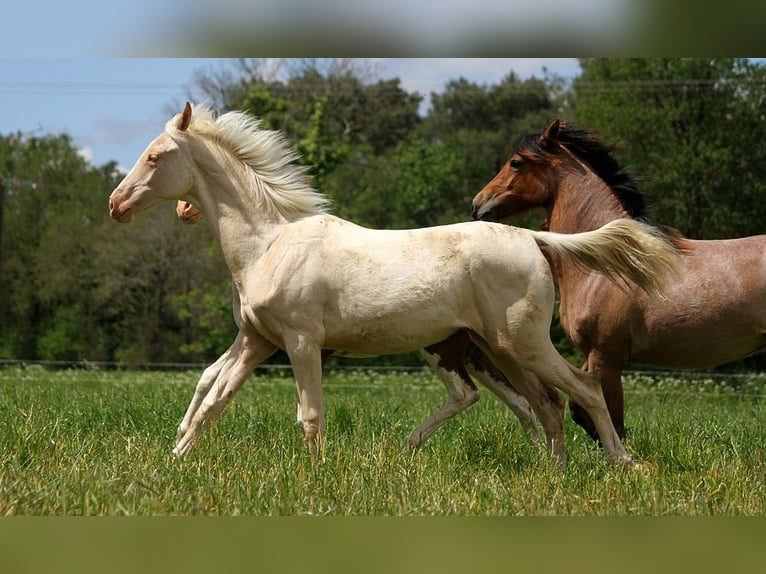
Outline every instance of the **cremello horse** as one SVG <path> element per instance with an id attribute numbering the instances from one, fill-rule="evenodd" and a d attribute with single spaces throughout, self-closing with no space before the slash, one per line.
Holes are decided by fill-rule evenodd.
<path id="1" fill-rule="evenodd" d="M 327 199 L 312 188 L 280 133 L 261 129 L 256 119 L 236 111 L 215 118 L 209 110 L 188 104 L 150 144 L 112 194 L 108 203 L 112 219 L 128 223 L 134 214 L 164 200 L 187 200 L 200 208 L 221 247 L 240 299 L 240 332 L 219 373 L 215 392 L 207 395 L 173 450 L 178 457 L 184 456 L 199 437 L 204 424 L 216 418 L 256 366 L 279 348 L 286 350 L 295 375 L 306 441 L 313 456 L 322 449 L 325 423 L 322 387 L 322 351 L 361 356 L 408 352 L 442 341 L 463 330 L 524 393 L 542 423 L 554 460 L 563 465 L 565 458 L 562 408 L 538 382 L 558 388 L 582 405 L 593 419 L 609 460 L 614 464 L 633 462 L 612 425 L 597 379 L 573 367 L 557 353 L 548 336 L 554 301 L 554 284 L 547 258 L 574 260 L 612 276 L 615 281 L 631 280 L 653 294 L 661 293 L 666 273 L 675 268 L 676 250 L 652 229 L 637 222 L 619 219 L 598 230 L 574 235 L 537 232 L 496 224 L 474 222 L 414 230 L 375 230 L 364 228 L 326 213 Z M 537 376 L 525 378 L 524 369 Z"/>
<path id="2" fill-rule="evenodd" d="M 466 332 L 458 331 L 446 340 L 421 350 L 421 354 L 443 382 L 448 392 L 448 402 L 437 414 L 437 419 L 428 421 L 411 432 L 407 440 L 414 449 L 420 447 L 439 426 L 478 400 L 479 394 L 472 377 L 480 381 L 510 407 L 517 417 L 524 431 L 533 443 L 538 443 L 540 439 L 535 417 L 527 400 L 517 392 L 506 378 L 472 342 Z M 178 429 L 177 439 L 181 438 L 186 432 L 194 415 L 213 386 L 233 347 L 229 347 L 215 362 L 205 369 L 197 384 L 192 400 Z M 203 214 L 189 201 L 178 200 L 176 210 L 181 221 L 187 224 L 196 224 Z M 233 288 L 233 311 L 235 324 L 241 324 L 240 302 L 237 290 Z M 302 426 L 303 422 L 299 401 L 296 415 L 297 423 Z M 330 353 L 323 351 L 322 356 L 323 366 Z"/>

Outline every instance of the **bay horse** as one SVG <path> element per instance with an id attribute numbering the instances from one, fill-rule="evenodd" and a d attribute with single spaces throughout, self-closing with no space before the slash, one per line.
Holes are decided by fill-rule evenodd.
<path id="1" fill-rule="evenodd" d="M 633 464 L 612 423 L 597 379 L 573 367 L 557 353 L 548 336 L 556 292 L 547 256 L 575 261 L 609 275 L 616 281 L 631 280 L 653 294 L 661 295 L 666 274 L 675 268 L 676 249 L 650 227 L 628 219 L 615 221 L 598 230 L 574 235 L 537 232 L 499 224 L 473 222 L 411 230 L 378 230 L 365 228 L 327 213 L 328 199 L 313 188 L 282 133 L 263 129 L 256 118 L 242 112 L 229 112 L 216 118 L 210 109 L 188 103 L 147 147 L 109 198 L 110 217 L 125 224 L 136 214 L 164 200 L 188 200 L 200 209 L 219 245 L 234 282 L 240 303 L 240 331 L 218 375 L 214 393 L 208 393 L 172 452 L 178 457 L 185 456 L 199 437 L 204 425 L 218 416 L 256 366 L 280 348 L 286 351 L 292 366 L 301 407 L 304 437 L 314 460 L 324 447 L 325 422 L 322 386 L 322 352 L 359 356 L 402 353 L 424 348 L 463 330 L 510 380 L 515 380 L 543 425 L 554 462 L 565 464 L 562 411 L 542 385 L 557 387 L 583 406 L 592 418 L 611 464 Z M 524 377 L 525 369 L 536 377 Z"/>
<path id="2" fill-rule="evenodd" d="M 564 330 L 586 357 L 583 369 L 598 376 L 614 424 L 621 438 L 625 438 L 624 407 L 621 373 L 628 363 L 675 369 L 710 368 L 766 349 L 766 235 L 723 240 L 688 240 L 669 227 L 653 224 L 658 231 L 667 235 L 681 251 L 678 277 L 668 285 L 665 298 L 649 298 L 639 288 L 620 289 L 602 276 L 562 259 L 552 265 L 560 293 L 560 318 Z M 645 199 L 633 178 L 618 164 L 613 147 L 601 143 L 593 132 L 556 119 L 542 133 L 525 136 L 498 173 L 472 200 L 473 219 L 497 221 L 539 206 L 546 210 L 548 230 L 561 233 L 580 233 L 625 217 L 650 224 Z M 596 439 L 596 426 L 582 407 L 574 399 L 569 403 L 573 419 Z"/>
<path id="3" fill-rule="evenodd" d="M 408 443 L 414 448 L 419 448 L 441 425 L 479 400 L 479 393 L 473 381 L 473 377 L 481 382 L 505 403 L 516 415 L 525 433 L 533 444 L 537 444 L 540 438 L 534 414 L 527 400 L 510 383 L 502 372 L 498 370 L 472 341 L 465 331 L 458 331 L 446 340 L 422 349 L 420 354 L 434 370 L 448 391 L 447 402 L 434 418 L 420 425 L 409 434 Z M 232 348 L 231 346 L 213 363 L 205 369 L 196 386 L 193 397 L 177 431 L 177 439 L 181 438 L 188 429 L 192 418 L 213 386 Z M 177 215 L 184 224 L 196 224 L 202 216 L 201 211 L 188 201 L 178 200 L 176 208 Z M 239 294 L 234 288 L 232 305 L 235 324 L 239 325 L 241 319 Z M 297 424 L 303 426 L 299 396 L 296 418 Z M 322 369 L 331 353 L 322 351 Z"/>

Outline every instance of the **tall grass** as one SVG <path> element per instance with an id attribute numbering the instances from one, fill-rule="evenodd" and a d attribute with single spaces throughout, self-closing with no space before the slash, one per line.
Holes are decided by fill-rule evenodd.
<path id="1" fill-rule="evenodd" d="M 433 374 L 330 372 L 326 378 L 325 393 L 328 421 L 328 440 L 320 463 L 312 463 L 294 420 L 295 389 L 291 374 L 260 373 L 249 381 L 183 462 L 170 457 L 178 422 L 186 408 L 199 373 L 83 370 L 58 371 L 17 367 L 0 370 L 0 515 L 454 515 L 766 515 L 766 408 L 761 379 L 735 385 L 725 381 L 687 380 L 633 376 L 626 383 L 629 436 L 626 444 L 636 457 L 654 465 L 647 473 L 611 467 L 598 447 L 567 418 L 568 468 L 563 474 L 552 468 L 544 454 L 528 443 L 512 413 L 485 391 L 480 402 L 441 429 L 415 454 L 404 444 L 408 432 L 445 400 L 445 392 Z"/>

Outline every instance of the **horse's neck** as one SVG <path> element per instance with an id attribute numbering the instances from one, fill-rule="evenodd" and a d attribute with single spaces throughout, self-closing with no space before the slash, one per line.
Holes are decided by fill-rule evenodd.
<path id="1" fill-rule="evenodd" d="M 559 180 L 557 188 L 554 193 L 554 198 L 548 208 L 548 222 L 550 231 L 562 233 L 573 233 L 595 229 L 602 226 L 612 220 L 627 216 L 619 201 L 608 187 L 606 183 L 589 170 L 580 166 L 576 169 L 566 170 L 564 174 Z"/>
<path id="2" fill-rule="evenodd" d="M 247 194 L 243 194 L 236 177 L 221 178 L 220 175 L 212 177 L 205 172 L 200 172 L 197 189 L 199 206 L 203 212 L 213 234 L 220 246 L 228 267 L 235 279 L 243 273 L 246 267 L 261 258 L 278 235 L 286 221 L 283 217 L 256 213 Z"/>
<path id="3" fill-rule="evenodd" d="M 589 170 L 578 164 L 576 169 L 569 170 L 561 177 L 553 200 L 548 209 L 548 221 L 550 231 L 570 234 L 596 229 L 615 219 L 628 216 L 606 183 Z M 569 307 L 581 305 L 583 300 L 583 290 L 588 291 L 593 285 L 583 277 L 595 272 L 584 271 L 573 263 L 565 261 L 552 261 L 552 267 L 559 288 L 562 320 L 567 321 Z"/>

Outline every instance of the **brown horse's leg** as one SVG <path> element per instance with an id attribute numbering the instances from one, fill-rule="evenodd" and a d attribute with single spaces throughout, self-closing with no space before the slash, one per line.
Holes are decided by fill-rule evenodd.
<path id="1" fill-rule="evenodd" d="M 569 403 L 569 409 L 573 421 L 586 431 L 589 436 L 595 441 L 600 443 L 598 433 L 590 416 L 584 408 L 574 400 L 570 398 Z M 581 368 L 582 371 L 588 372 L 588 360 L 586 359 Z"/>
<path id="2" fill-rule="evenodd" d="M 590 353 L 588 371 L 600 379 L 605 401 L 616 431 L 621 439 L 625 437 L 626 432 L 624 418 L 624 396 L 622 384 L 622 372 L 625 362 L 616 365 L 613 360 L 607 361 L 605 356 L 595 351 Z"/>
<path id="3" fill-rule="evenodd" d="M 592 351 L 581 369 L 598 377 L 601 382 L 602 390 L 609 413 L 618 436 L 623 440 L 626 434 L 624 420 L 624 396 L 621 377 L 622 373 L 622 366 L 615 367 L 604 361 L 600 354 Z M 595 441 L 600 442 L 596 428 L 591 418 L 585 410 L 574 401 L 570 401 L 570 412 L 573 420 L 587 432 Z"/>

